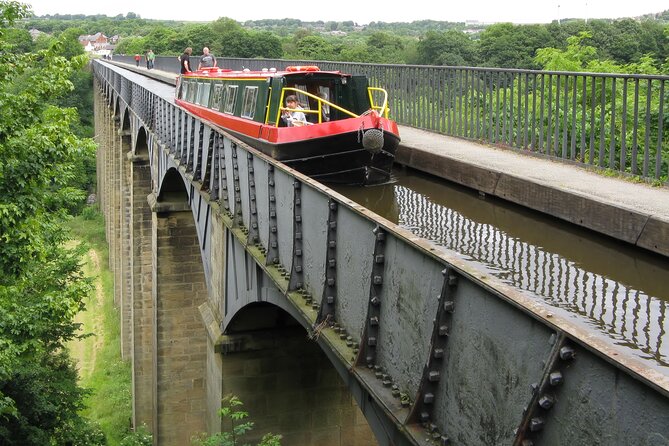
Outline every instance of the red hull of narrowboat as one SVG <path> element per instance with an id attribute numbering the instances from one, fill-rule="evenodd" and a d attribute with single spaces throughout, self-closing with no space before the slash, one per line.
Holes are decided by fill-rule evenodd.
<path id="1" fill-rule="evenodd" d="M 237 137 L 256 149 L 296 170 L 321 182 L 360 185 L 384 183 L 389 180 L 396 150 L 400 140 L 397 124 L 373 111 L 354 118 L 350 118 L 299 127 L 279 127 L 233 116 L 177 99 L 176 103 L 187 110 L 218 126 Z"/>

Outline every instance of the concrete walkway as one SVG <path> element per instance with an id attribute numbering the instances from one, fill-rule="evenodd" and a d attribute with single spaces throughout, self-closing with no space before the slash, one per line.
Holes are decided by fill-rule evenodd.
<path id="1" fill-rule="evenodd" d="M 669 257 L 669 187 L 656 187 L 623 179 L 608 177 L 591 169 L 525 154 L 512 150 L 504 149 L 403 126 L 400 129 L 401 142 L 396 159 L 399 163 L 545 213 Z"/>

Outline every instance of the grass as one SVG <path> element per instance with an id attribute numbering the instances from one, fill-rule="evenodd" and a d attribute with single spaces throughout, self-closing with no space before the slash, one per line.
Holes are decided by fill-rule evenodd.
<path id="1" fill-rule="evenodd" d="M 113 278 L 108 268 L 108 252 L 103 219 L 97 212 L 86 212 L 81 216 L 74 218 L 69 224 L 75 238 L 89 248 L 86 257 L 85 273 L 94 279 L 96 290 L 90 298 L 85 312 L 80 313 L 77 317 L 82 324 L 84 333 L 92 333 L 89 337 L 71 344 L 69 348 L 73 358 L 77 361 L 80 372 L 80 384 L 92 392 L 86 400 L 86 409 L 82 415 L 99 424 L 106 436 L 109 446 L 117 446 L 130 433 L 131 407 L 131 371 L 129 362 L 124 362 L 121 358 L 120 345 L 120 318 L 118 309 L 114 307 Z"/>

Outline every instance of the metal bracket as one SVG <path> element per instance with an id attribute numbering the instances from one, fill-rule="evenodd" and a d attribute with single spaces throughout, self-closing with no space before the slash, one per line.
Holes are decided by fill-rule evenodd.
<path id="1" fill-rule="evenodd" d="M 384 258 L 385 249 L 386 231 L 380 226 L 376 226 L 373 232 L 375 236 L 375 241 L 374 252 L 372 258 L 372 271 L 370 285 L 369 301 L 364 333 L 357 359 L 356 360 L 356 365 L 364 365 L 372 369 L 376 364 L 376 348 L 379 342 L 380 308 L 382 301 L 381 297 L 383 284 L 383 280 L 385 257 Z"/>
<path id="2" fill-rule="evenodd" d="M 334 323 L 336 310 L 337 288 L 336 281 L 337 277 L 336 258 L 337 228 L 337 217 L 338 203 L 330 196 L 328 203 L 328 207 L 329 211 L 327 223 L 327 240 L 325 272 L 325 284 L 321 301 L 321 305 L 316 322 L 319 323 L 326 319 Z"/>
<path id="3" fill-rule="evenodd" d="M 520 424 L 516 431 L 516 435 L 513 446 L 532 446 L 536 444 L 545 425 L 550 411 L 557 401 L 558 394 L 564 380 L 564 373 L 575 356 L 574 348 L 567 342 L 567 338 L 563 332 L 559 332 L 551 336 L 551 341 L 553 345 L 540 382 L 532 385 L 532 398 L 525 410 Z"/>
<path id="4" fill-rule="evenodd" d="M 256 191 L 254 169 L 253 163 L 254 161 L 254 156 L 249 151 L 247 154 L 247 173 L 249 201 L 249 208 L 250 212 L 249 219 L 249 225 L 247 241 L 247 245 L 256 245 L 260 240 L 259 236 L 258 219 L 257 212 Z"/>
<path id="5" fill-rule="evenodd" d="M 234 199 L 234 210 L 233 227 L 243 227 L 243 221 L 241 197 L 239 175 L 238 156 L 237 145 L 233 142 L 231 146 L 232 148 L 232 156 L 233 178 L 233 185 L 234 189 L 233 193 Z"/>
<path id="6" fill-rule="evenodd" d="M 293 183 L 294 189 L 293 214 L 294 219 L 293 224 L 293 254 L 292 265 L 289 283 L 288 290 L 294 290 L 303 288 L 304 284 L 303 273 L 303 268 L 302 217 L 301 194 L 301 184 L 299 180 L 295 179 Z"/>
<path id="7" fill-rule="evenodd" d="M 455 307 L 454 302 L 454 296 L 459 277 L 453 268 L 446 267 L 442 272 L 444 278 L 441 291 L 438 297 L 438 305 L 432 333 L 428 358 L 424 367 L 420 386 L 408 419 L 408 423 L 420 423 L 427 429 L 431 438 L 445 445 L 449 442 L 448 437 L 439 432 L 438 428 L 433 421 L 433 413 L 444 362 L 444 356 L 450 331 L 452 316 Z"/>
<path id="8" fill-rule="evenodd" d="M 266 262 L 267 265 L 278 265 L 280 260 L 279 258 L 278 239 L 278 234 L 275 185 L 274 168 L 271 164 L 268 167 L 268 184 L 269 216 L 269 232 Z"/>

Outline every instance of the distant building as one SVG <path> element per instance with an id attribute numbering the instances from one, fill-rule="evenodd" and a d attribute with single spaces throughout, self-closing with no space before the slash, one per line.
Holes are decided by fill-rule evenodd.
<path id="1" fill-rule="evenodd" d="M 119 36 L 116 35 L 110 38 L 99 32 L 93 35 L 83 35 L 79 36 L 79 41 L 82 45 L 87 53 L 98 55 L 103 57 L 108 56 L 113 53 L 115 46 L 114 44 L 119 40 Z"/>
<path id="2" fill-rule="evenodd" d="M 33 41 L 36 41 L 40 36 L 45 34 L 45 33 L 34 28 L 33 28 L 29 30 L 29 34 L 30 34 Z"/>

